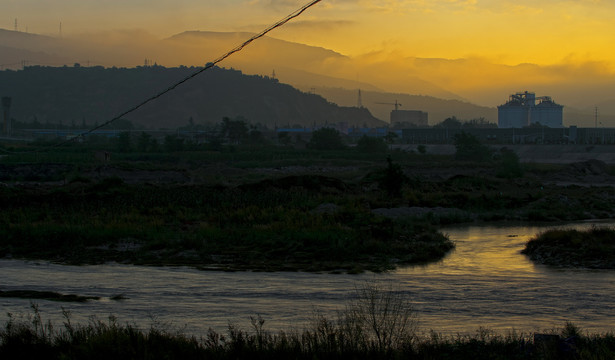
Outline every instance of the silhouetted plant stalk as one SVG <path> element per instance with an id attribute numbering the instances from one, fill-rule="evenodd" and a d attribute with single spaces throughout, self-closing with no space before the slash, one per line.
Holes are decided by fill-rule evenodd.
<path id="1" fill-rule="evenodd" d="M 204 337 L 188 336 L 166 324 L 154 322 L 149 329 L 140 329 L 134 324 L 119 325 L 115 316 L 110 316 L 106 322 L 92 317 L 87 324 L 73 325 L 68 311 L 63 308 L 64 326 L 57 329 L 49 322 L 42 321 L 37 305 L 32 304 L 32 314 L 20 320 L 9 313 L 9 319 L 0 331 L 0 359 L 9 359 L 241 359 L 462 359 L 610 359 L 615 357 L 615 338 L 614 334 L 598 335 L 583 335 L 579 328 L 568 322 L 560 334 L 553 332 L 543 337 L 556 341 L 537 343 L 527 336 L 513 332 L 504 336 L 482 328 L 473 336 L 458 336 L 446 337 L 433 331 L 429 337 L 417 336 L 415 313 L 408 297 L 395 286 L 366 283 L 357 288 L 356 294 L 334 320 L 316 313 L 312 324 L 302 331 L 280 331 L 275 333 L 265 330 L 265 320 L 259 316 L 250 318 L 251 330 L 245 331 L 230 323 L 225 335 L 210 329 Z"/>

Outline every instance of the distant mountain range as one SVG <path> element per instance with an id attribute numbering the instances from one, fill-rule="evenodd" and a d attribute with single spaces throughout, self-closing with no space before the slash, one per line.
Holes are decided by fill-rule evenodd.
<path id="1" fill-rule="evenodd" d="M 490 99 L 489 104 L 503 104 L 511 93 L 518 91 L 535 91 L 538 96 L 552 96 L 554 100 L 564 106 L 564 125 L 594 126 L 594 107 L 599 106 L 600 122 L 607 126 L 615 126 L 615 79 L 595 73 L 589 68 L 542 67 L 531 64 L 512 66 L 497 65 L 474 59 L 434 59 L 404 58 L 389 62 L 386 55 L 380 58 L 375 54 L 358 58 L 352 58 L 328 49 L 290 42 L 268 37 L 263 37 L 221 63 L 225 68 L 240 69 L 243 74 L 259 74 L 270 78 L 274 77 L 281 83 L 289 84 L 305 93 L 321 95 L 331 102 L 348 107 L 358 107 L 358 90 L 362 91 L 362 105 L 377 118 L 387 122 L 393 107 L 380 104 L 399 102 L 402 110 L 420 110 L 428 112 L 430 125 L 434 125 L 451 116 L 463 119 L 483 118 L 491 122 L 497 122 L 497 109 L 493 106 L 479 106 L 466 99 L 475 98 Z M 201 65 L 216 58 L 253 35 L 249 33 L 188 31 L 162 40 L 141 31 L 112 31 L 102 34 L 89 34 L 83 37 L 59 38 L 0 29 L 0 69 L 20 69 L 25 65 L 64 66 L 72 67 L 77 62 L 83 67 L 99 65 L 108 68 L 158 64 L 170 67 Z M 559 79 L 552 85 L 548 84 L 548 77 Z M 227 105 L 225 112 L 235 109 Z M 184 114 L 190 113 L 191 109 L 184 109 Z"/>
<path id="2" fill-rule="evenodd" d="M 351 126 L 384 126 L 383 122 L 374 117 L 365 109 L 338 106 L 318 95 L 306 93 L 267 77 L 243 75 L 240 71 L 217 68 L 212 68 L 123 118 L 147 128 L 174 128 L 192 123 L 218 124 L 225 117 L 233 118 L 242 117 L 254 125 L 259 123 L 268 127 L 305 126 L 346 123 Z M 60 123 L 65 125 L 100 124 L 111 119 L 195 72 L 196 68 L 166 68 L 159 66 L 129 68 L 73 67 L 52 67 L 30 66 L 24 70 L 0 72 L 0 94 L 12 97 L 11 116 L 21 122 Z"/>

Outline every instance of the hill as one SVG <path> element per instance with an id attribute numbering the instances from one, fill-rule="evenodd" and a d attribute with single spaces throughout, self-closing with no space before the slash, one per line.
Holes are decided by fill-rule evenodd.
<path id="1" fill-rule="evenodd" d="M 382 120 L 389 122 L 390 116 L 390 112 L 394 109 L 393 105 L 383 104 L 386 103 L 393 103 L 396 101 L 401 104 L 400 110 L 420 110 L 428 113 L 429 121 L 429 125 L 435 125 L 452 116 L 465 120 L 473 119 L 481 117 L 490 122 L 497 123 L 497 108 L 486 107 L 473 104 L 462 100 L 444 99 L 426 95 L 415 95 L 396 93 L 374 90 L 369 90 L 361 89 L 361 97 L 363 106 L 369 109 L 372 114 Z M 319 87 L 314 89 L 314 92 L 338 104 L 345 106 L 358 106 L 358 89 L 352 90 L 336 87 Z"/>
<path id="2" fill-rule="evenodd" d="M 382 122 L 374 117 L 365 109 L 341 107 L 330 102 L 318 95 L 300 91 L 273 78 L 243 74 L 239 71 L 215 67 L 185 83 L 153 102 L 128 115 L 126 119 L 148 128 L 173 128 L 188 124 L 191 118 L 194 123 L 218 123 L 224 117 L 243 117 L 252 123 L 259 123 L 272 128 L 276 126 L 311 126 L 318 124 L 346 122 L 350 125 L 382 126 Z M 11 117 L 23 122 L 31 122 L 35 119 L 42 123 L 92 124 L 105 122 L 196 71 L 189 67 L 168 68 L 157 66 L 126 68 L 81 67 L 76 65 L 72 67 L 51 67 L 31 66 L 19 71 L 6 70 L 0 72 L 0 95 L 12 97 Z"/>

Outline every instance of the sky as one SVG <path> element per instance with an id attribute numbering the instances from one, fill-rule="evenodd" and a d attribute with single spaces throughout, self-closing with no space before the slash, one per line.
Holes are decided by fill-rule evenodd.
<path id="1" fill-rule="evenodd" d="M 403 0 L 323 0 L 294 22 L 272 33 L 274 37 L 328 48 L 352 56 L 376 52 L 392 53 L 407 56 L 453 59 L 457 58 L 480 57 L 510 65 L 522 63 L 553 64 L 589 61 L 606 61 L 612 68 L 615 51 L 612 45 L 615 39 L 615 2 L 608 0 Z M 166 37 L 188 30 L 231 31 L 259 31 L 308 1 L 301 0 L 71 0 L 3 0 L 0 5 L 0 27 L 13 30 L 16 18 L 18 28 L 23 31 L 53 35 L 59 33 L 61 22 L 63 35 L 108 31 L 114 29 L 140 29 L 157 36 Z"/>
<path id="2" fill-rule="evenodd" d="M 271 33 L 270 37 L 326 48 L 348 56 L 365 65 L 361 69 L 372 69 L 386 63 L 391 64 L 390 82 L 395 80 L 394 71 L 431 73 L 430 81 L 436 81 L 447 90 L 489 93 L 485 83 L 514 81 L 519 78 L 518 71 L 511 71 L 531 64 L 540 66 L 539 83 L 554 84 L 575 76 L 581 79 L 588 73 L 588 82 L 615 77 L 615 1 L 608 0 L 323 0 L 298 18 Z M 306 0 L 13 0 L 3 0 L 0 5 L 0 28 L 14 30 L 16 18 L 19 31 L 58 36 L 61 28 L 63 37 L 91 35 L 112 37 L 112 31 L 139 32 L 155 38 L 165 38 L 189 30 L 218 31 L 260 31 L 304 4 Z M 417 67 L 422 58 L 432 60 L 422 68 Z M 391 86 L 393 90 L 403 90 L 403 86 Z M 530 70 L 532 77 L 538 76 L 538 71 Z M 513 84 L 510 89 L 526 90 Z M 410 61 L 414 67 L 408 68 Z"/>

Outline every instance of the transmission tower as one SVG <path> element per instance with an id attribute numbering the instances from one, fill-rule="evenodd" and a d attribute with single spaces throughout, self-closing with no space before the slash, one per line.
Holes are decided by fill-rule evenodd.
<path id="1" fill-rule="evenodd" d="M 359 108 L 363 108 L 362 100 L 361 91 L 362 90 L 358 89 L 358 96 L 357 107 Z"/>

